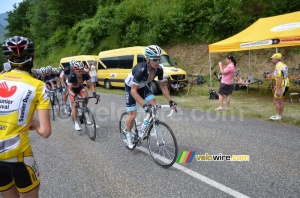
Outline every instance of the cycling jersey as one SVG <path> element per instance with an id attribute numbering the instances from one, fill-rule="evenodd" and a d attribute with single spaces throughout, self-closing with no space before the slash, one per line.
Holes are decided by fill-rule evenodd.
<path id="1" fill-rule="evenodd" d="M 49 74 L 47 74 L 48 78 L 51 80 L 55 79 L 53 80 L 55 80 L 56 75 L 53 73 Z"/>
<path id="2" fill-rule="evenodd" d="M 64 75 L 67 76 L 71 73 L 70 67 L 65 67 L 63 71 Z"/>
<path id="3" fill-rule="evenodd" d="M 46 92 L 47 89 L 45 83 L 30 76 L 30 74 L 26 72 L 18 70 L 12 70 L 11 72 L 0 75 L 0 161 L 18 156 L 26 150 L 30 145 L 29 135 L 28 133 L 30 125 L 35 109 L 50 109 L 50 101 L 47 93 Z"/>
<path id="4" fill-rule="evenodd" d="M 282 98 L 287 90 L 286 86 L 287 87 L 289 87 L 288 71 L 288 67 L 283 63 L 282 62 L 278 62 L 276 65 L 274 73 L 274 77 L 277 85 L 278 81 L 278 78 L 282 77 L 282 81 L 280 86 L 280 90 L 277 91 L 277 86 L 274 88 L 276 89 L 274 95 L 275 98 Z M 275 95 L 278 93 L 279 91 L 279 95 Z"/>
<path id="5" fill-rule="evenodd" d="M 282 77 L 282 82 L 281 86 L 287 86 L 288 84 L 288 68 L 284 63 L 280 62 L 279 61 L 276 65 L 274 73 L 275 81 L 276 79 L 276 83 L 277 85 L 278 78 L 281 77 Z"/>
<path id="6" fill-rule="evenodd" d="M 149 78 L 149 73 L 148 69 L 147 64 L 146 62 L 143 62 L 139 63 L 133 68 L 131 73 L 126 77 L 125 82 L 125 91 L 126 103 L 127 111 L 132 111 L 136 110 L 136 102 L 134 98 L 132 97 L 131 92 L 131 88 L 132 84 L 138 85 L 139 86 L 138 90 L 138 94 L 147 102 L 155 98 L 151 90 L 147 84 L 152 81 L 156 76 L 158 77 L 158 81 L 162 81 L 163 79 L 163 70 L 161 66 L 160 66 L 156 69 L 155 69 L 153 78 Z"/>
<path id="7" fill-rule="evenodd" d="M 40 80 L 46 83 L 49 82 L 50 79 L 46 74 L 43 79 L 43 76 L 41 76 Z"/>
<path id="8" fill-rule="evenodd" d="M 132 84 L 139 85 L 139 89 L 143 87 L 153 80 L 156 76 L 158 77 L 158 81 L 162 81 L 163 79 L 163 69 L 160 65 L 156 70 L 155 68 L 153 79 L 148 79 L 149 73 L 146 62 L 143 62 L 139 63 L 133 68 L 131 73 L 127 76 L 125 80 L 125 84 L 131 87 Z"/>
<path id="9" fill-rule="evenodd" d="M 90 74 L 85 73 L 85 71 L 82 75 L 82 78 L 78 78 L 75 72 L 74 72 L 70 74 L 68 78 L 68 84 L 71 84 L 72 86 L 72 88 L 74 88 L 82 86 L 83 82 L 86 81 L 90 81 L 91 79 L 89 75 Z"/>

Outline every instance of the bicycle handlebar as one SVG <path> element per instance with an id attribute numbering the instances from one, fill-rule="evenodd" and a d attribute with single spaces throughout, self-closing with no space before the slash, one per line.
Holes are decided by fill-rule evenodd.
<path id="1" fill-rule="evenodd" d="M 171 105 L 155 105 L 154 108 L 171 108 L 171 110 L 169 114 L 168 113 L 167 117 L 170 117 L 173 113 L 175 109 L 176 114 L 177 112 L 176 106 L 173 110 L 170 106 Z"/>
<path id="2" fill-rule="evenodd" d="M 100 100 L 100 95 L 99 97 L 91 96 L 89 97 L 88 98 L 88 99 L 95 98 L 96 98 L 96 103 L 94 104 L 98 104 L 98 103 Z M 78 102 L 84 102 L 85 100 L 85 98 L 84 97 L 80 97 L 77 101 Z"/>

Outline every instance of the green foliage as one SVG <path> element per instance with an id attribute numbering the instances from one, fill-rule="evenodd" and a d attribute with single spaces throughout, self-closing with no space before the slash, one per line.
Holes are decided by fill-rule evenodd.
<path id="1" fill-rule="evenodd" d="M 74 50 L 68 50 L 65 54 L 75 53 L 71 55 L 82 54 L 96 54 L 102 50 L 137 45 L 146 45 L 150 44 L 167 45 L 186 43 L 205 43 L 218 41 L 233 35 L 239 32 L 260 18 L 265 17 L 292 12 L 300 10 L 300 0 L 294 0 L 287 1 L 271 0 L 170 0 L 84 0 L 25 0 L 8 15 L 8 35 L 13 35 L 17 34 L 26 36 L 30 38 L 35 42 L 37 50 L 36 58 L 43 58 L 66 46 L 75 46 Z"/>
<path id="2" fill-rule="evenodd" d="M 31 22 L 27 17 L 27 13 L 30 7 L 30 2 L 29 0 L 25 0 L 22 2 L 20 2 L 18 8 L 16 4 L 14 4 L 14 10 L 9 12 L 8 11 L 8 16 L 7 20 L 9 24 L 5 27 L 8 31 L 8 33 L 4 36 L 8 37 L 16 35 L 20 35 L 25 36 L 29 38 L 32 38 L 32 34 L 30 30 L 30 26 Z"/>
<path id="3" fill-rule="evenodd" d="M 58 28 L 50 38 L 48 42 L 52 49 L 53 50 L 54 50 L 58 47 L 63 47 L 68 39 L 68 29 L 65 27 L 62 27 Z"/>

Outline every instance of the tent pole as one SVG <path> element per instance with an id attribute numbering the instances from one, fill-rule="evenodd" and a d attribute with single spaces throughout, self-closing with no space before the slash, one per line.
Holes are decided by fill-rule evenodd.
<path id="1" fill-rule="evenodd" d="M 251 58 L 250 55 L 251 57 L 250 51 L 249 49 L 249 73 L 251 70 Z"/>
<path id="2" fill-rule="evenodd" d="M 212 89 L 212 72 L 211 69 L 212 71 L 211 62 L 211 57 L 209 52 L 209 58 L 210 72 L 210 89 Z"/>

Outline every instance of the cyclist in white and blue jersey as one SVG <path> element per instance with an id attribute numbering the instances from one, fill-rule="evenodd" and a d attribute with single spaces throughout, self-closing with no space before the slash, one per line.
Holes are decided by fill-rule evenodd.
<path id="1" fill-rule="evenodd" d="M 142 62 L 133 67 L 132 72 L 126 77 L 125 82 L 125 88 L 126 102 L 127 110 L 129 115 L 126 123 L 127 129 L 125 129 L 126 134 L 127 144 L 129 148 L 133 148 L 132 137 L 132 132 L 131 132 L 137 113 L 136 102 L 143 107 L 145 112 L 149 112 L 151 106 L 155 105 L 156 101 L 154 95 L 149 87 L 149 83 L 153 81 L 155 77 L 158 77 L 158 81 L 162 92 L 164 96 L 169 102 L 171 108 L 176 108 L 174 107 L 178 104 L 172 100 L 171 100 L 168 88 L 163 80 L 163 68 L 159 64 L 162 53 L 161 47 L 155 45 L 151 45 L 146 47 L 144 55 L 145 55 L 146 62 Z"/>

